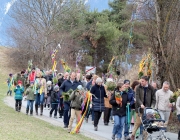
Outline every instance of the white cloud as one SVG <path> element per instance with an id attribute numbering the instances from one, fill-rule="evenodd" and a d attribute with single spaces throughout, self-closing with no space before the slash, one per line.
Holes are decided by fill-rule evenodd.
<path id="1" fill-rule="evenodd" d="M 88 3 L 88 0 L 85 0 L 84 4 Z"/>
<path id="2" fill-rule="evenodd" d="M 10 9 L 13 4 L 14 4 L 16 0 L 12 0 L 6 4 L 5 9 L 5 13 L 4 14 L 6 15 Z"/>

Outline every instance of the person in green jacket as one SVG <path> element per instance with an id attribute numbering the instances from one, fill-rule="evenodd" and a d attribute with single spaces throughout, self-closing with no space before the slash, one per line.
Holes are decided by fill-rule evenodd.
<path id="1" fill-rule="evenodd" d="M 18 84 L 14 90 L 15 94 L 15 98 L 14 96 L 15 100 L 15 110 L 19 112 L 20 112 L 21 108 L 23 95 L 24 91 L 24 87 L 22 85 L 22 80 L 21 82 L 19 79 Z"/>
<path id="2" fill-rule="evenodd" d="M 30 108 L 30 114 L 32 117 L 33 113 L 33 106 L 35 98 L 34 90 L 33 89 L 33 85 L 34 85 L 32 81 L 30 84 L 30 85 L 25 92 L 25 95 L 27 95 L 26 100 L 27 98 L 27 102 L 26 113 L 28 116 L 29 110 Z"/>

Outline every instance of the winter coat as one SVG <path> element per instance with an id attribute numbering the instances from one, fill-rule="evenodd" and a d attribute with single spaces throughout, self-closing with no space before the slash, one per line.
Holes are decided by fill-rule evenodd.
<path id="1" fill-rule="evenodd" d="M 24 91 L 24 87 L 22 85 L 21 88 L 18 84 L 14 90 L 15 94 L 15 98 L 14 96 L 15 100 L 22 100 Z"/>
<path id="2" fill-rule="evenodd" d="M 122 96 L 121 94 L 122 100 L 122 106 L 120 106 L 120 105 L 116 103 L 115 94 L 115 92 L 121 92 L 119 91 L 115 91 L 113 95 L 112 94 L 111 98 L 109 102 L 112 106 L 113 115 L 115 116 L 116 115 L 121 116 L 119 117 L 126 116 L 126 108 L 128 101 L 129 103 L 128 97 L 128 93 L 126 91 L 122 92 Z"/>
<path id="3" fill-rule="evenodd" d="M 86 88 L 89 92 L 92 86 L 92 80 L 88 82 L 86 86 Z"/>
<path id="4" fill-rule="evenodd" d="M 58 104 L 59 102 L 58 92 L 54 91 L 53 91 L 51 95 L 51 103 L 54 104 Z"/>
<path id="5" fill-rule="evenodd" d="M 130 104 L 130 108 L 133 109 L 135 109 L 135 104 L 134 100 L 135 94 L 134 92 L 130 87 L 127 92 L 128 96 L 128 100 Z"/>
<path id="6" fill-rule="evenodd" d="M 92 107 L 94 111 L 98 111 L 103 112 L 105 110 L 104 101 L 104 97 L 108 98 L 107 97 L 106 92 L 104 86 L 100 86 L 96 84 L 91 88 L 90 94 L 91 93 L 95 96 L 92 96 Z"/>
<path id="7" fill-rule="evenodd" d="M 62 84 L 66 79 L 65 80 L 63 76 L 62 78 L 58 79 L 58 85 L 60 88 Z"/>
<path id="8" fill-rule="evenodd" d="M 46 80 L 49 81 L 51 81 L 53 84 L 53 75 L 51 74 L 47 76 L 46 75 Z"/>
<path id="9" fill-rule="evenodd" d="M 34 92 L 33 87 L 28 87 L 25 92 L 26 96 L 27 95 L 26 99 L 29 100 L 35 100 L 35 96 Z"/>
<path id="10" fill-rule="evenodd" d="M 75 109 L 76 110 L 81 110 L 81 105 L 83 101 L 83 96 L 78 92 L 80 91 L 75 91 L 71 94 L 70 98 L 71 104 L 71 108 Z"/>
<path id="11" fill-rule="evenodd" d="M 60 97 L 61 97 L 63 92 L 68 92 L 70 89 L 75 90 L 77 89 L 78 85 L 80 85 L 80 83 L 75 80 L 73 83 L 69 80 L 65 80 L 62 84 L 60 88 Z M 68 101 L 64 101 L 64 103 L 66 103 L 70 105 L 70 102 Z"/>
<path id="12" fill-rule="evenodd" d="M 29 75 L 28 80 L 29 78 L 29 82 L 34 82 L 35 81 L 36 73 L 37 72 L 31 72 Z"/>
<path id="13" fill-rule="evenodd" d="M 35 83 L 37 86 L 35 87 L 38 87 L 38 91 L 37 92 L 41 94 L 44 93 L 46 96 L 47 94 L 47 90 L 46 79 L 44 78 L 36 78 Z"/>
<path id="14" fill-rule="evenodd" d="M 146 96 L 145 105 L 143 106 L 148 107 L 155 107 L 156 100 L 155 96 L 155 92 L 154 88 L 150 85 L 148 85 L 146 92 Z M 144 87 L 143 87 L 140 85 L 138 85 L 136 89 L 136 94 L 135 98 L 136 97 L 135 110 L 138 114 L 138 107 L 140 107 L 144 102 Z M 142 109 L 141 112 L 142 114 Z"/>

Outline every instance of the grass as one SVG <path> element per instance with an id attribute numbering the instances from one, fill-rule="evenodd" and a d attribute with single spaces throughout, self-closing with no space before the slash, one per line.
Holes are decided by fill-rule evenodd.
<path id="1" fill-rule="evenodd" d="M 4 98 L 6 97 L 7 87 L 4 83 L 7 77 L 8 70 L 4 71 L 3 69 L 4 65 L 0 59 L 0 108 L 0 121 L 1 119 L 0 126 L 0 139 L 3 140 L 90 140 L 90 138 L 88 138 L 80 134 L 76 134 L 72 135 L 73 134 L 68 134 L 67 131 L 60 127 L 56 126 L 53 125 L 49 123 L 34 117 L 26 116 L 26 115 L 22 113 L 18 113 L 12 108 L 8 106 L 4 103 Z"/>

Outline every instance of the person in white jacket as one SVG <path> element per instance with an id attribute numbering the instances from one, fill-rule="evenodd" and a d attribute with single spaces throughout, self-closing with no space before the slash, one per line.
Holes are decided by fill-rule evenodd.
<path id="1" fill-rule="evenodd" d="M 162 89 L 160 89 L 156 91 L 156 104 L 155 108 L 158 109 L 158 110 L 160 114 L 162 119 L 165 120 L 165 124 L 167 125 L 169 120 L 171 109 L 173 104 L 169 102 L 171 101 L 169 101 L 170 97 L 174 94 L 173 93 L 170 89 L 169 90 L 170 86 L 169 82 L 165 81 L 163 84 L 163 85 Z"/>

